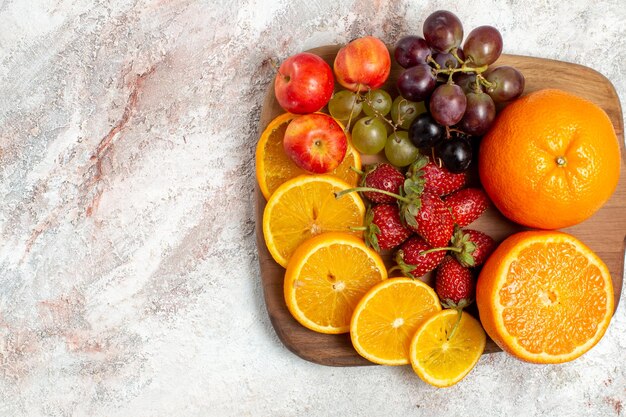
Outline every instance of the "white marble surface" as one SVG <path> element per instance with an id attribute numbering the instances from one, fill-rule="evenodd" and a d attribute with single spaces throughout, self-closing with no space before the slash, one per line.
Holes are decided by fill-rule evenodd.
<path id="1" fill-rule="evenodd" d="M 591 66 L 612 80 L 624 105 L 626 97 L 626 8 L 623 1 L 415 1 L 241 0 L 237 1 L 147 0 L 0 0 L 0 416 L 108 416 L 481 415 L 618 416 L 626 414 L 626 302 L 622 302 L 605 337 L 592 351 L 575 362 L 557 366 L 538 366 L 522 363 L 501 353 L 485 356 L 465 381 L 441 391 L 423 384 L 408 367 L 328 368 L 303 361 L 283 347 L 272 329 L 263 302 L 254 238 L 254 152 L 262 97 L 274 74 L 267 60 L 281 59 L 304 49 L 372 34 L 391 44 L 404 34 L 419 33 L 425 16 L 441 7 L 458 13 L 467 28 L 489 23 L 501 29 L 507 52 L 560 59 Z"/>

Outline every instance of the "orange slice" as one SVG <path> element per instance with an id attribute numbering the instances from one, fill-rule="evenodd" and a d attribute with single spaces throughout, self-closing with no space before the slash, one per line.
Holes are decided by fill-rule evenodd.
<path id="1" fill-rule="evenodd" d="M 375 363 L 386 365 L 404 365 L 409 363 L 409 348 L 412 337 L 419 326 L 431 315 L 441 310 L 441 306 L 437 295 L 431 287 L 421 281 L 408 278 L 391 278 L 375 286 L 361 299 L 354 312 L 350 326 L 351 339 L 354 347 L 361 356 Z"/>
<path id="2" fill-rule="evenodd" d="M 283 137 L 288 124 L 296 115 L 289 113 L 284 113 L 271 121 L 262 134 L 256 147 L 256 176 L 260 189 L 267 201 L 277 188 L 286 181 L 297 176 L 308 173 L 296 165 L 285 153 L 283 147 Z M 329 174 L 345 181 L 352 186 L 356 186 L 360 176 L 350 168 L 361 169 L 361 157 L 351 144 L 348 132 L 348 146 L 345 157 L 340 165 Z"/>
<path id="3" fill-rule="evenodd" d="M 437 387 L 448 387 L 455 384 L 465 377 L 476 365 L 485 348 L 486 340 L 485 332 L 478 321 L 467 313 L 455 310 L 447 309 L 434 314 L 421 325 L 416 332 L 411 342 L 410 349 L 410 359 L 412 367 L 419 377 L 425 382 Z"/>
<path id="4" fill-rule="evenodd" d="M 561 363 L 575 359 L 593 347 L 603 336 L 609 324 L 614 308 L 614 297 L 610 273 L 603 261 L 578 239 L 565 233 L 542 231 L 529 231 L 512 235 L 499 246 L 485 264 L 478 279 L 476 299 L 482 324 L 489 335 L 502 349 L 525 361 L 540 363 Z"/>
<path id="5" fill-rule="evenodd" d="M 358 227 L 362 226 L 365 209 L 364 205 L 357 193 L 350 193 L 342 198 L 336 199 L 333 193 L 350 188 L 348 184 L 335 177 L 327 175 L 302 175 L 288 181 L 281 185 L 272 195 L 265 208 L 263 218 L 263 232 L 267 248 L 276 262 L 285 268 L 289 259 L 298 246 L 309 238 L 322 233 L 331 231 L 344 232 L 360 236 L 361 232 L 351 231 L 350 227 Z"/>
<path id="6" fill-rule="evenodd" d="M 339 233 L 326 233 L 308 240 L 298 247 L 288 264 L 284 284 L 284 291 L 287 307 L 294 317 L 304 326 L 317 332 L 333 334 L 349 332 L 350 320 L 354 309 L 360 299 L 373 285 L 387 278 L 386 269 L 380 256 L 366 246 L 362 240 L 349 234 Z"/>

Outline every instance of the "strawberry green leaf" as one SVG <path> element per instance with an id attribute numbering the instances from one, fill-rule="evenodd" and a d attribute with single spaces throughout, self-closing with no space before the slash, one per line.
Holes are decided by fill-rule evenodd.
<path id="1" fill-rule="evenodd" d="M 380 233 L 380 228 L 373 222 L 374 218 L 374 213 L 371 207 L 369 207 L 366 213 L 365 217 L 364 226 L 365 226 L 364 239 L 366 246 L 372 248 L 377 252 L 380 252 L 380 248 L 378 242 L 378 236 Z"/>
<path id="2" fill-rule="evenodd" d="M 421 177 L 424 173 L 422 169 L 427 165 L 429 161 L 428 157 L 424 156 L 425 155 L 420 154 L 416 160 L 412 163 L 407 171 L 406 176 L 409 177 Z"/>
<path id="3" fill-rule="evenodd" d="M 469 253 L 462 251 L 463 252 L 454 253 L 454 255 L 461 265 L 465 267 L 471 267 L 475 266 L 475 261 L 472 255 Z"/>
<path id="4" fill-rule="evenodd" d="M 415 279 L 415 276 L 411 272 L 415 269 L 415 265 L 406 264 L 404 260 L 404 254 L 403 250 L 398 250 L 395 255 L 394 259 L 398 267 L 404 276 L 406 276 Z"/>

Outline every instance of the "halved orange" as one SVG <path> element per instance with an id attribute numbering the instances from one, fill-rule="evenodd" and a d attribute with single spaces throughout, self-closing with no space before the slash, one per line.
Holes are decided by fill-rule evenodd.
<path id="1" fill-rule="evenodd" d="M 271 121 L 262 134 L 256 148 L 256 178 L 262 193 L 267 201 L 278 187 L 286 181 L 297 176 L 308 173 L 300 168 L 288 157 L 283 148 L 283 139 L 285 131 L 289 123 L 293 118 L 299 116 L 289 113 L 284 113 Z M 359 154 L 350 143 L 350 137 L 348 132 L 348 145 L 344 159 L 338 167 L 328 174 L 338 177 L 352 186 L 356 186 L 360 176 L 350 168 L 361 169 L 361 159 Z"/>
<path id="2" fill-rule="evenodd" d="M 284 291 L 287 307 L 292 314 L 303 326 L 318 332 L 332 334 L 349 332 L 351 318 L 354 308 L 365 293 L 374 285 L 387 278 L 385 266 L 380 256 L 371 249 L 367 248 L 364 241 L 350 234 L 330 232 L 311 238 L 298 247 L 288 264 L 285 276 Z"/>
<path id="3" fill-rule="evenodd" d="M 423 381 L 437 387 L 448 387 L 455 384 L 465 377 L 475 366 L 484 350 L 486 342 L 485 333 L 479 322 L 468 313 L 451 309 L 446 309 L 435 314 L 426 320 L 417 330 L 411 342 L 410 351 L 410 357 L 412 368 Z"/>
<path id="4" fill-rule="evenodd" d="M 489 335 L 502 349 L 525 361 L 540 363 L 561 363 L 575 359 L 593 347 L 603 336 L 608 326 L 614 310 L 614 297 L 611 276 L 605 264 L 595 253 L 576 238 L 566 233 L 542 231 L 528 231 L 512 235 L 501 244 L 486 262 L 477 281 L 476 298 L 482 324 Z"/>
<path id="5" fill-rule="evenodd" d="M 362 226 L 365 209 L 363 202 L 357 193 L 350 193 L 344 197 L 337 199 L 333 193 L 350 188 L 350 185 L 335 177 L 328 175 L 302 175 L 288 181 L 281 185 L 272 195 L 265 208 L 263 218 L 263 232 L 267 248 L 276 262 L 286 268 L 289 259 L 297 247 L 309 238 L 322 233 L 332 231 L 349 233 L 359 237 L 363 233 L 359 231 L 352 231 L 350 227 L 358 227 Z"/>
<path id="6" fill-rule="evenodd" d="M 390 278 L 372 288 L 359 302 L 353 314 L 350 326 L 351 340 L 356 351 L 365 358 L 375 363 L 386 365 L 404 365 L 409 363 L 409 350 L 411 339 L 418 327 L 431 315 L 441 310 L 439 299 L 434 290 L 428 285 L 421 281 L 408 278 Z"/>

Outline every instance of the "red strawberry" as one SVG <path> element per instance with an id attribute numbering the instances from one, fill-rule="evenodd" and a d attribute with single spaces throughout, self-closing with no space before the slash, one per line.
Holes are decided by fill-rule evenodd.
<path id="1" fill-rule="evenodd" d="M 458 251 L 453 251 L 453 255 L 464 267 L 473 267 L 482 265 L 496 248 L 497 244 L 491 237 L 482 232 L 470 229 L 461 230 L 459 227 L 452 238 L 452 246 L 458 248 Z"/>
<path id="2" fill-rule="evenodd" d="M 404 175 L 397 169 L 391 165 L 386 163 L 381 163 L 368 166 L 361 179 L 360 186 L 374 188 L 397 194 L 405 179 Z M 375 203 L 393 203 L 397 200 L 395 198 L 381 193 L 369 192 L 363 192 L 363 195 L 369 200 Z"/>
<path id="3" fill-rule="evenodd" d="M 448 256 L 442 262 L 437 269 L 435 284 L 435 289 L 444 307 L 449 308 L 464 308 L 473 301 L 475 289 L 475 284 L 470 270 L 462 265 L 453 258 Z"/>
<path id="4" fill-rule="evenodd" d="M 489 206 L 489 200 L 483 189 L 473 188 L 467 188 L 458 191 L 444 198 L 445 203 L 450 210 L 457 225 L 463 227 L 468 225 L 479 218 Z"/>
<path id="5" fill-rule="evenodd" d="M 413 236 L 404 243 L 396 253 L 394 258 L 398 268 L 402 271 L 404 275 L 414 278 L 420 277 L 434 269 L 439 265 L 445 256 L 445 252 L 441 251 L 429 253 L 421 256 L 421 252 L 428 250 L 432 248 L 424 239 L 418 236 Z"/>
<path id="6" fill-rule="evenodd" d="M 482 232 L 469 229 L 464 230 L 455 225 L 455 230 L 450 243 L 451 246 L 432 248 L 426 251 L 429 253 L 444 252 L 448 251 L 463 267 L 474 267 L 482 265 L 495 249 L 497 245 L 495 241 L 489 236 Z"/>
<path id="7" fill-rule="evenodd" d="M 421 206 L 415 216 L 416 225 L 409 221 L 408 227 L 417 232 L 429 244 L 434 247 L 438 247 L 447 246 L 453 234 L 454 228 L 454 222 L 451 214 L 447 207 L 441 198 L 435 194 L 424 191 L 421 196 Z"/>
<path id="8" fill-rule="evenodd" d="M 365 242 L 369 248 L 371 247 L 378 252 L 394 248 L 403 243 L 413 233 L 408 228 L 404 226 L 400 220 L 398 205 L 380 204 L 367 209 L 364 228 L 365 232 Z"/>
<path id="9" fill-rule="evenodd" d="M 402 221 L 408 228 L 418 233 L 430 245 L 435 247 L 446 246 L 452 236 L 454 228 L 454 223 L 451 212 L 439 196 L 430 192 L 425 192 L 421 176 L 418 172 L 415 176 L 409 176 L 399 188 L 399 194 L 384 191 L 388 195 L 397 200 Z M 384 193 L 380 190 L 370 187 L 357 187 L 334 193 L 335 197 L 339 198 L 347 193 L 358 192 Z"/>
<path id="10" fill-rule="evenodd" d="M 459 173 L 452 173 L 445 167 L 440 167 L 431 161 L 429 161 L 422 169 L 425 183 L 424 188 L 440 196 L 447 195 L 461 188 L 466 185 L 468 178 L 467 172 Z"/>

